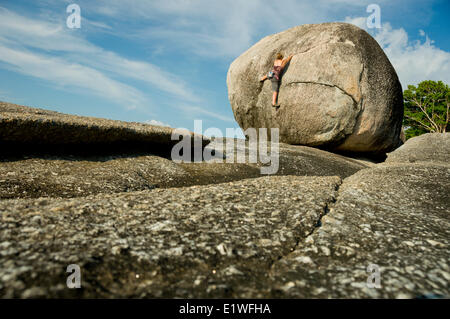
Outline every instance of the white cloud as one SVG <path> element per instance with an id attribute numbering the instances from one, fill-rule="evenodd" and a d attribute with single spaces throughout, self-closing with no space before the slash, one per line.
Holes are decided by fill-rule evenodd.
<path id="1" fill-rule="evenodd" d="M 86 23 L 94 28 L 101 29 L 109 31 L 113 30 L 112 29 L 112 27 L 104 23 L 97 21 L 93 21 L 89 19 L 85 18 L 83 18 L 83 22 Z"/>
<path id="2" fill-rule="evenodd" d="M 69 63 L 62 59 L 10 48 L 0 45 L 0 61 L 4 62 L 10 65 L 10 69 L 23 74 L 33 76 L 53 82 L 58 86 L 66 89 L 71 87 L 85 89 L 98 96 L 102 97 L 119 104 L 129 109 L 138 108 L 146 103 L 146 98 L 137 90 L 127 85 L 109 78 L 97 70 L 77 64 Z"/>
<path id="3" fill-rule="evenodd" d="M 198 102 L 199 100 L 191 91 L 183 80 L 177 76 L 163 70 L 159 67 L 147 62 L 128 59 L 94 45 L 61 24 L 24 17 L 6 9 L 0 7 L 0 48 L 2 52 L 1 61 L 8 63 L 22 73 L 47 80 L 70 87 L 75 86 L 92 92 L 97 95 L 119 103 L 144 107 L 149 105 L 148 101 L 144 98 L 145 94 L 112 78 L 111 76 L 138 80 L 151 88 L 155 88 L 167 93 L 173 98 L 185 101 Z M 30 65 L 30 61 L 40 61 L 41 65 Z M 58 58 L 51 58 L 48 54 L 59 54 Z M 37 50 L 44 50 L 47 54 L 32 52 Z M 61 76 L 64 69 L 66 76 Z M 52 67 L 60 69 L 53 71 Z M 50 69 L 43 69 L 44 65 Z M 87 81 L 80 81 L 81 77 Z"/>
<path id="4" fill-rule="evenodd" d="M 100 0 L 93 2 L 86 2 L 82 6 L 88 6 L 90 10 L 102 15 L 122 21 L 144 21 L 151 22 L 151 26 L 145 25 L 141 31 L 134 32 L 128 36 L 135 36 L 141 39 L 155 39 L 168 41 L 172 46 L 181 47 L 199 55 L 211 57 L 231 57 L 239 55 L 250 46 L 256 38 L 274 30 L 279 31 L 296 25 L 327 20 L 326 15 L 330 4 L 323 0 L 312 2 L 308 1 L 286 0 L 282 2 L 259 0 L 242 0 L 222 1 L 200 0 L 193 1 L 179 0 L 152 1 L 132 0 L 125 1 L 115 0 Z M 342 1 L 337 1 L 334 5 L 343 4 Z"/>
<path id="5" fill-rule="evenodd" d="M 418 40 L 412 43 L 409 42 L 407 33 L 402 29 L 392 29 L 390 25 L 386 22 L 380 32 L 376 34 L 375 38 L 381 45 L 394 66 L 400 78 L 400 80 L 404 88 L 411 84 L 416 84 L 424 80 L 441 80 L 450 84 L 450 53 L 440 49 L 433 45 L 433 41 L 428 38 L 428 36 L 424 35 L 425 38 L 423 42 Z"/>
<path id="6" fill-rule="evenodd" d="M 89 64 L 94 67 L 100 69 L 128 78 L 139 80 L 145 83 L 151 87 L 156 88 L 167 93 L 173 97 L 185 101 L 198 102 L 199 98 L 194 95 L 185 82 L 185 81 L 177 76 L 170 73 L 153 64 L 141 61 L 130 60 L 119 56 L 115 53 L 111 52 L 102 51 L 101 58 L 94 59 L 90 56 L 80 57 L 78 58 L 85 64 Z"/>
<path id="7" fill-rule="evenodd" d="M 345 21 L 356 25 L 371 33 L 383 49 L 396 70 L 403 88 L 406 89 L 408 84 L 416 84 L 425 80 L 441 80 L 450 84 L 450 53 L 435 46 L 433 41 L 427 36 L 423 30 L 419 30 L 419 35 L 423 37 L 423 41 L 410 41 L 407 33 L 403 28 L 395 29 L 387 22 L 382 24 L 382 28 L 378 29 L 367 29 L 364 17 L 351 18 L 347 17 Z"/>
<path id="8" fill-rule="evenodd" d="M 0 37 L 3 43 L 15 44 L 28 47 L 41 49 L 46 51 L 69 52 L 76 52 L 82 54 L 88 53 L 93 54 L 99 53 L 100 49 L 82 38 L 74 35 L 74 31 L 69 29 L 63 24 L 54 23 L 43 20 L 39 20 L 26 17 L 1 7 L 0 8 Z"/>
<path id="9" fill-rule="evenodd" d="M 374 0 L 362 0 L 358 1 L 350 0 L 287 0 L 279 1 L 257 0 L 223 0 L 219 1 L 203 0 L 166 0 L 162 1 L 146 0 L 99 0 L 95 1 L 77 0 L 81 7 L 113 21 L 122 27 L 116 29 L 122 36 L 135 37 L 140 40 L 156 40 L 170 44 L 169 48 L 183 49 L 198 55 L 210 58 L 232 58 L 238 56 L 256 41 L 266 35 L 281 31 L 294 26 L 310 23 L 317 23 L 333 21 L 335 16 L 340 16 L 339 12 L 347 12 L 354 9 L 365 13 L 367 5 Z M 141 30 L 134 28 L 133 32 L 129 32 L 128 25 L 130 21 L 138 24 Z M 393 6 L 389 0 L 377 0 L 377 4 L 382 5 L 388 3 Z"/>
<path id="10" fill-rule="evenodd" d="M 346 17 L 344 22 L 345 22 L 356 25 L 357 26 L 362 29 L 365 29 L 367 32 L 367 17 L 356 17 L 352 18 L 350 17 Z"/>
<path id="11" fill-rule="evenodd" d="M 205 115 L 209 117 L 217 119 L 228 122 L 236 122 L 231 118 L 215 112 L 211 111 L 208 110 L 199 106 L 185 105 L 181 105 L 177 107 L 189 114 L 190 114 L 192 119 L 202 119 L 198 116 L 201 114 Z"/>
<path id="12" fill-rule="evenodd" d="M 170 127 L 170 125 L 166 123 L 159 121 L 155 120 L 151 119 L 153 120 L 148 120 L 144 122 L 144 123 L 156 126 Z"/>

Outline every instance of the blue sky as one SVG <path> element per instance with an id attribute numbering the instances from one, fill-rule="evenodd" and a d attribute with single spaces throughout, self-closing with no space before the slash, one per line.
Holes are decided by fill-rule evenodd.
<path id="1" fill-rule="evenodd" d="M 310 1 L 220 0 L 80 0 L 76 1 L 54 0 L 29 1 L 19 0 L 0 0 L 0 100 L 73 114 L 150 123 L 162 123 L 175 127 L 184 127 L 192 130 L 195 118 L 203 120 L 203 127 L 217 127 L 225 133 L 225 128 L 238 126 L 234 119 L 227 96 L 226 75 L 229 65 L 234 59 L 264 36 L 301 24 L 337 21 L 348 21 L 366 29 L 367 5 L 373 3 L 380 5 L 382 29 L 368 29 L 382 46 L 395 68 L 404 87 L 427 79 L 440 80 L 450 84 L 450 24 L 448 20 L 450 1 L 386 1 L 320 0 Z M 68 29 L 66 8 L 73 2 L 81 7 L 81 29 Z"/>

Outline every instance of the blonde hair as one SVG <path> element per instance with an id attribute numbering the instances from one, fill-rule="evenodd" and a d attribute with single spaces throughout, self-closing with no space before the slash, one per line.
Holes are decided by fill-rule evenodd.
<path id="1" fill-rule="evenodd" d="M 276 59 L 280 60 L 283 59 L 283 54 L 279 53 L 276 54 Z"/>

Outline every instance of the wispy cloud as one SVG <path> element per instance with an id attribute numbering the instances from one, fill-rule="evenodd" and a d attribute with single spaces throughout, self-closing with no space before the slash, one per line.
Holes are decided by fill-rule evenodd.
<path id="1" fill-rule="evenodd" d="M 99 28 L 101 29 L 110 31 L 114 29 L 113 28 L 105 23 L 97 21 L 93 21 L 89 19 L 85 18 L 84 17 L 83 22 L 86 23 L 94 28 L 99 29 Z"/>
<path id="2" fill-rule="evenodd" d="M 441 80 L 448 83 L 450 82 L 450 53 L 440 49 L 435 46 L 433 41 L 427 36 L 423 30 L 419 30 L 420 37 L 423 37 L 423 41 L 419 40 L 411 42 L 406 31 L 402 28 L 397 29 L 393 29 L 389 22 L 383 23 L 380 29 L 367 29 L 365 17 L 357 17 L 353 18 L 347 17 L 345 21 L 356 25 L 370 32 L 381 46 L 390 60 L 396 70 L 404 89 L 410 84 L 416 84 L 424 80 Z"/>
<path id="3" fill-rule="evenodd" d="M 141 92 L 127 85 L 109 78 L 102 73 L 94 69 L 79 64 L 69 63 L 63 59 L 24 51 L 10 48 L 4 46 L 0 46 L 0 60 L 10 65 L 10 68 L 15 71 L 24 74 L 47 80 L 62 88 L 68 88 L 73 87 L 87 90 L 96 95 L 107 99 L 123 106 L 128 109 L 134 109 L 145 105 L 146 99 Z"/>
<path id="4" fill-rule="evenodd" d="M 150 105 L 149 100 L 144 93 L 135 88 L 125 84 L 113 77 L 133 79 L 140 81 L 151 89 L 157 89 L 164 92 L 173 98 L 185 101 L 198 102 L 199 100 L 187 86 L 184 80 L 177 76 L 163 70 L 159 67 L 148 62 L 128 59 L 120 56 L 114 52 L 105 50 L 91 43 L 73 31 L 60 24 L 26 17 L 0 7 L 0 60 L 9 64 L 18 71 L 22 73 L 47 80 L 67 87 L 74 86 L 129 107 L 146 107 Z"/>
<path id="5" fill-rule="evenodd" d="M 129 35 L 135 37 L 163 40 L 170 43 L 174 47 L 186 49 L 198 55 L 210 57 L 230 57 L 237 56 L 249 47 L 256 38 L 268 32 L 280 31 L 286 28 L 305 23 L 311 23 L 326 19 L 326 3 L 322 0 L 317 2 L 288 0 L 282 2 L 258 0 L 244 0 L 222 1 L 199 0 L 195 1 L 176 0 L 156 1 L 129 0 L 125 2 L 117 0 L 101 0 L 93 2 L 84 2 L 83 6 L 87 6 L 92 11 L 115 20 L 132 21 L 151 21 L 151 24 L 143 24 L 142 30 Z"/>
<path id="6" fill-rule="evenodd" d="M 46 50 L 44 51 L 50 52 L 54 51 L 59 53 L 70 52 L 75 52 L 81 54 L 97 54 L 101 49 L 90 43 L 81 37 L 74 34 L 73 30 L 68 29 L 65 24 L 61 23 L 51 22 L 43 20 L 25 17 L 7 9 L 0 7 L 0 37 L 2 40 L 2 44 L 6 42 L 10 44 L 14 44 L 18 46 Z"/>
<path id="7" fill-rule="evenodd" d="M 19 97 L 11 95 L 11 92 L 7 91 L 8 90 L 1 89 L 0 92 L 0 101 L 6 102 L 9 101 L 23 102 L 24 100 L 24 98 L 23 97 Z"/>
<path id="8" fill-rule="evenodd" d="M 160 121 L 154 120 L 153 119 L 151 120 L 144 121 L 144 123 L 156 126 L 170 127 L 170 125 L 166 123 Z"/>
<path id="9" fill-rule="evenodd" d="M 191 115 L 191 119 L 201 119 L 202 114 L 208 117 L 218 119 L 222 121 L 229 122 L 235 122 L 233 118 L 224 115 L 211 111 L 199 106 L 187 105 L 179 105 L 178 108 Z"/>
<path id="10" fill-rule="evenodd" d="M 163 1 L 143 0 L 98 0 L 94 2 L 81 0 L 82 6 L 100 15 L 111 18 L 115 21 L 143 21 L 141 29 L 127 35 L 144 39 L 156 39 L 170 43 L 172 47 L 184 49 L 201 56 L 213 58 L 228 58 L 237 56 L 247 49 L 257 40 L 265 35 L 281 31 L 290 27 L 308 23 L 316 23 L 333 21 L 332 16 L 338 16 L 337 12 L 348 11 L 355 8 L 361 12 L 365 12 L 365 7 L 374 0 L 367 0 L 356 1 L 350 0 L 290 0 L 278 1 L 256 0 L 224 0 L 220 1 L 202 0 L 191 1 L 181 0 L 167 0 Z M 388 0 L 378 0 L 377 4 L 381 5 L 391 2 Z"/>

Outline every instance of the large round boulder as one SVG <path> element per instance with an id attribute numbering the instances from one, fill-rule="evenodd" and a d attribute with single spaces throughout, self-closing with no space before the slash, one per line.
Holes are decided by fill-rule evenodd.
<path id="1" fill-rule="evenodd" d="M 237 58 L 230 66 L 227 77 L 228 93 L 235 118 L 242 129 L 253 128 L 279 128 L 280 142 L 313 146 L 320 146 L 341 151 L 362 152 L 388 152 L 401 145 L 400 133 L 403 115 L 403 102 L 402 89 L 397 74 L 380 46 L 367 32 L 351 24 L 343 23 L 324 23 L 298 26 L 274 35 L 265 37 Z M 281 82 L 278 100 L 281 106 L 277 108 L 272 107 L 271 102 L 272 91 L 270 81 L 259 82 L 260 78 L 272 68 L 274 58 L 277 52 L 294 55 L 290 63 L 286 66 Z"/>

